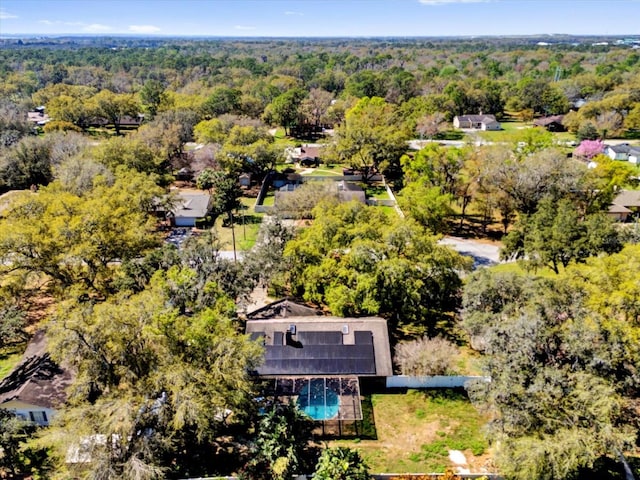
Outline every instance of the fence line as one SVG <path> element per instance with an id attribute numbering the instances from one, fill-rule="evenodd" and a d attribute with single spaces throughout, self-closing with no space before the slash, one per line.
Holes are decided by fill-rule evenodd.
<path id="1" fill-rule="evenodd" d="M 386 378 L 386 387 L 391 388 L 466 388 L 469 382 L 478 381 L 489 382 L 491 378 L 480 376 L 427 376 L 423 377 L 405 376 L 391 376 Z"/>

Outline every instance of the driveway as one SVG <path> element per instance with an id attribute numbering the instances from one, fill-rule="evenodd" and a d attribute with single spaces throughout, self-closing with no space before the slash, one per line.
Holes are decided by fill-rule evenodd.
<path id="1" fill-rule="evenodd" d="M 439 241 L 440 244 L 448 245 L 463 255 L 472 257 L 474 260 L 474 268 L 482 266 L 491 266 L 500 263 L 499 254 L 500 246 L 497 244 L 474 240 L 448 236 Z"/>

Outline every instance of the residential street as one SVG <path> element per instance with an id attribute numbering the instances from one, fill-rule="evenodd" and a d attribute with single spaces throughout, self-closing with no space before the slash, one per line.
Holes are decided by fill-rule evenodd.
<path id="1" fill-rule="evenodd" d="M 449 245 L 463 255 L 471 256 L 474 260 L 474 268 L 482 266 L 489 266 L 494 265 L 500 262 L 499 257 L 499 246 L 496 244 L 488 243 L 485 241 L 481 241 L 447 236 L 440 241 L 441 244 Z"/>

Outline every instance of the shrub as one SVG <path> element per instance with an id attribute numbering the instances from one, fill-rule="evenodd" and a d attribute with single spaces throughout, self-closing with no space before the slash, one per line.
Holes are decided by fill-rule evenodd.
<path id="1" fill-rule="evenodd" d="M 395 353 L 395 361 L 403 375 L 416 376 L 425 376 L 454 374 L 455 359 L 458 355 L 458 351 L 457 347 L 447 340 L 440 337 L 431 338 L 425 337 L 416 340 L 401 342 L 396 346 Z"/>

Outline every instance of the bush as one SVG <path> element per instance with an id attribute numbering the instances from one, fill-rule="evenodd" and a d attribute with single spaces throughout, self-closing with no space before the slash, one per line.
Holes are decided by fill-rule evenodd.
<path id="1" fill-rule="evenodd" d="M 328 448 L 323 451 L 320 457 L 314 474 L 312 478 L 315 480 L 368 480 L 371 478 L 368 472 L 368 468 L 366 464 L 362 459 L 357 451 L 342 447 Z"/>
<path id="2" fill-rule="evenodd" d="M 401 342 L 396 346 L 395 353 L 395 361 L 403 375 L 416 376 L 448 375 L 457 373 L 454 370 L 455 360 L 459 353 L 457 347 L 446 339 L 440 337 L 432 338 L 426 337 L 411 341 Z"/>

